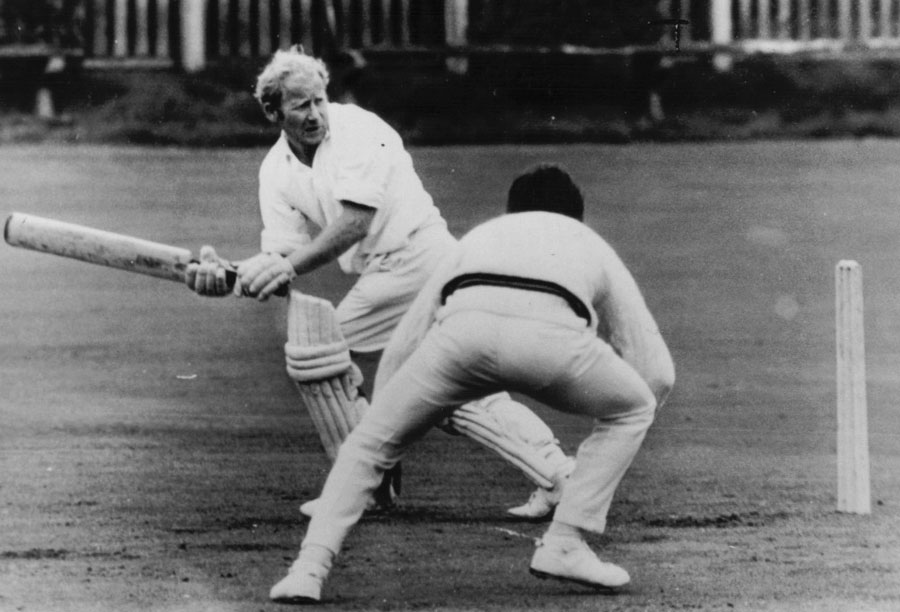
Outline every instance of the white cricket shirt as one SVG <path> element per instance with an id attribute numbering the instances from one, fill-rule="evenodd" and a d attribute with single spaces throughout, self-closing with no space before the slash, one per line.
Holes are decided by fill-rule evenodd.
<path id="1" fill-rule="evenodd" d="M 467 274 L 486 273 L 547 281 L 563 287 L 583 302 L 591 315 L 591 325 L 584 328 L 597 333 L 612 346 L 623 359 L 633 366 L 656 393 L 671 376 L 671 358 L 657 326 L 633 277 L 612 247 L 599 235 L 583 223 L 559 214 L 543 212 L 524 212 L 503 215 L 477 226 L 461 238 L 453 255 L 447 257 L 414 302 L 395 332 L 382 358 L 376 387 L 401 365 L 421 342 L 441 306 L 440 299 L 441 290 L 451 279 Z M 449 296 L 447 305 L 459 295 L 456 303 L 477 304 L 477 309 L 502 314 L 534 311 L 530 302 L 545 303 L 544 296 L 535 299 L 526 291 L 498 292 L 496 288 L 474 286 Z"/>
<path id="2" fill-rule="evenodd" d="M 549 281 L 565 288 L 584 302 L 591 312 L 593 325 L 604 338 L 639 372 L 656 392 L 655 381 L 665 380 L 672 361 L 656 324 L 632 275 L 612 247 L 599 235 L 583 223 L 562 215 L 544 212 L 524 212 L 500 216 L 477 226 L 460 240 L 459 258 L 450 276 L 479 272 L 502 274 Z"/>
<path id="3" fill-rule="evenodd" d="M 563 287 L 581 300 L 589 309 L 593 327 L 598 323 L 597 309 L 610 294 L 617 296 L 623 292 L 611 290 L 610 283 L 618 276 L 630 277 L 611 247 L 585 224 L 562 215 L 543 212 L 526 212 L 500 216 L 475 227 L 460 240 L 460 257 L 453 272 L 453 276 L 479 272 L 522 277 L 551 282 Z M 629 290 L 627 298 L 633 298 Z"/>
<path id="4" fill-rule="evenodd" d="M 412 161 L 398 133 L 377 115 L 351 104 L 328 103 L 329 132 L 317 149 L 311 168 L 300 162 L 290 149 L 286 136 L 282 133 L 261 164 L 259 175 L 259 200 L 262 219 L 261 251 L 286 254 L 306 244 L 342 213 L 342 199 L 374 208 L 376 212 L 366 237 L 338 258 L 338 262 L 345 273 L 361 273 L 368 256 L 393 252 L 406 246 L 410 235 L 417 230 L 442 220 L 440 214 L 415 171 Z"/>

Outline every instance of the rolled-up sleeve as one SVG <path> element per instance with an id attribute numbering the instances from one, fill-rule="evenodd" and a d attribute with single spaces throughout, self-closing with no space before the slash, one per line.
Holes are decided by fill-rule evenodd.
<path id="1" fill-rule="evenodd" d="M 356 146 L 351 154 L 344 156 L 340 161 L 334 184 L 334 198 L 340 201 L 348 201 L 378 209 L 385 207 L 387 187 L 392 166 L 392 154 L 391 146 L 389 142 L 374 141 Z"/>

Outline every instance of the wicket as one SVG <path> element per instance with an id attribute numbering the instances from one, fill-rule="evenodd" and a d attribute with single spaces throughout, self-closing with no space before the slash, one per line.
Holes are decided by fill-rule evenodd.
<path id="1" fill-rule="evenodd" d="M 855 260 L 840 260 L 835 269 L 836 296 L 837 424 L 837 511 L 861 514 L 871 513 L 866 390 L 865 353 L 864 344 L 862 274 L 861 267 Z"/>

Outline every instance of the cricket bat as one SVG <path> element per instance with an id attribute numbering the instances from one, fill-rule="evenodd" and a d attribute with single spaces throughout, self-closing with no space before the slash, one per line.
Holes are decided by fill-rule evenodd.
<path id="1" fill-rule="evenodd" d="M 10 245 L 145 275 L 184 283 L 187 264 L 197 263 L 190 250 L 112 232 L 27 214 L 14 212 L 7 218 L 4 228 L 4 239 Z M 232 267 L 226 269 L 226 278 L 229 286 L 233 286 L 236 279 L 236 270 Z"/>

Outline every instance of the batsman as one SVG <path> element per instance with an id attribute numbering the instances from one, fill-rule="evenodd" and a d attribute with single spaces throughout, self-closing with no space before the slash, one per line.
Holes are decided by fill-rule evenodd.
<path id="1" fill-rule="evenodd" d="M 266 117 L 281 128 L 280 136 L 263 160 L 259 172 L 258 196 L 262 221 L 261 252 L 237 264 L 237 278 L 232 288 L 226 276 L 228 265 L 209 245 L 201 249 L 200 262 L 188 265 L 185 282 L 201 296 L 248 295 L 263 301 L 288 287 L 296 277 L 336 260 L 342 271 L 358 278 L 337 307 L 293 290 L 290 295 L 288 337 L 285 347 L 288 374 L 294 379 L 329 458 L 334 461 L 339 446 L 360 419 L 368 404 L 380 355 L 405 312 L 443 259 L 455 250 L 456 241 L 418 175 L 399 135 L 383 119 L 355 105 L 330 102 L 326 93 L 330 75 L 324 63 L 296 48 L 277 52 L 258 76 L 255 95 Z M 446 428 L 484 444 L 521 469 L 538 486 L 527 503 L 507 511 L 521 518 L 541 518 L 550 514 L 560 497 L 563 484 L 574 469 L 574 460 L 565 454 L 544 421 L 504 392 L 463 405 L 450 416 Z M 399 488 L 396 471 L 389 473 L 370 501 L 370 506 L 392 506 Z M 316 511 L 314 499 L 300 508 L 309 517 Z"/>

